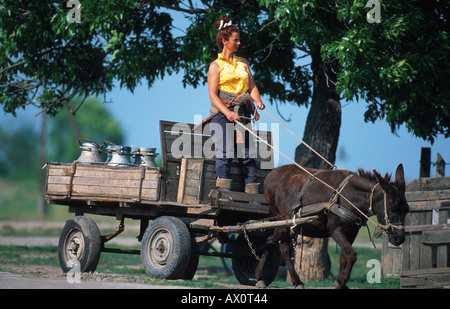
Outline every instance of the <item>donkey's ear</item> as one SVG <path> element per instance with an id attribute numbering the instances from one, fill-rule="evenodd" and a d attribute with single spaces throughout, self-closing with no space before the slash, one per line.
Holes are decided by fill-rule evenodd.
<path id="1" fill-rule="evenodd" d="M 378 182 L 385 192 L 389 192 L 391 189 L 391 187 L 388 181 L 387 181 L 375 170 L 373 170 L 373 173 L 376 180 Z"/>
<path id="2" fill-rule="evenodd" d="M 397 168 L 396 171 L 395 175 L 395 179 L 394 183 L 400 188 L 400 190 L 404 192 L 405 190 L 405 182 L 403 165 L 400 163 Z"/>

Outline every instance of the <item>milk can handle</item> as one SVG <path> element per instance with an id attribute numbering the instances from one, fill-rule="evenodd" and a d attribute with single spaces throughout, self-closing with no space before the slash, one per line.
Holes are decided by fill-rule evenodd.
<path id="1" fill-rule="evenodd" d="M 102 149 L 103 147 L 103 145 L 100 145 L 94 141 L 87 138 L 79 138 L 78 141 L 81 147 L 82 145 L 81 141 L 84 140 L 88 141 L 93 143 L 99 147 L 99 149 Z"/>
<path id="2" fill-rule="evenodd" d="M 108 141 L 104 141 L 103 142 L 106 146 L 108 144 L 112 145 L 116 145 L 116 144 Z"/>

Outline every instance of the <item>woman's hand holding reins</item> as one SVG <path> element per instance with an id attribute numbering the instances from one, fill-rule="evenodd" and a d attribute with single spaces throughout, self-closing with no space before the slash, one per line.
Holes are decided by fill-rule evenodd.
<path id="1" fill-rule="evenodd" d="M 236 122 L 234 121 L 240 120 L 239 116 L 234 112 L 231 111 L 227 114 L 226 115 L 227 119 L 231 122 Z"/>
<path id="2" fill-rule="evenodd" d="M 255 104 L 256 102 L 256 107 L 259 109 L 263 110 L 265 109 L 265 105 L 261 102 L 263 101 L 256 101 Z"/>

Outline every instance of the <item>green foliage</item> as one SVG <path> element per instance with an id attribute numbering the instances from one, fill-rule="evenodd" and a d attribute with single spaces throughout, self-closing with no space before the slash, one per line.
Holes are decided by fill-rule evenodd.
<path id="1" fill-rule="evenodd" d="M 367 14 L 371 8 L 367 0 L 304 0 L 196 1 L 125 1 L 102 0 L 83 1 L 79 11 L 81 24 L 68 21 L 69 9 L 64 1 L 1 0 L 0 7 L 0 102 L 6 112 L 11 113 L 30 104 L 36 105 L 53 115 L 59 112 L 67 100 L 78 94 L 98 94 L 111 90 L 115 81 L 132 92 L 144 79 L 150 88 L 156 79 L 182 70 L 184 86 L 196 86 L 206 83 L 208 65 L 216 56 L 214 21 L 221 15 L 229 15 L 241 31 L 242 46 L 239 55 L 249 59 L 260 91 L 274 101 L 307 105 L 311 97 L 311 87 L 315 78 L 309 64 L 298 59 L 313 54 L 320 53 L 324 62 L 337 76 L 328 76 L 327 82 L 330 87 L 336 87 L 343 99 L 350 100 L 364 99 L 367 103 L 366 122 L 384 118 L 394 131 L 402 124 L 416 136 L 432 141 L 439 134 L 449 137 L 450 118 L 449 57 L 450 45 L 448 24 L 450 4 L 444 0 L 424 0 L 374 1 L 381 4 L 380 22 L 368 23 Z M 173 34 L 173 15 L 180 12 L 190 24 L 185 33 L 177 38 Z"/>
<path id="2" fill-rule="evenodd" d="M 119 123 L 100 102 L 99 100 L 93 97 L 88 97 L 78 110 L 72 124 L 69 118 L 69 112 L 67 108 L 56 116 L 48 119 L 47 124 L 48 128 L 46 154 L 46 161 L 73 162 L 80 154 L 79 144 L 74 131 L 74 126 L 80 131 L 81 137 L 85 137 L 91 139 L 100 144 L 105 140 L 113 142 L 117 144 L 122 144 L 124 139 L 122 128 Z M 37 153 L 39 152 L 39 132 L 30 124 L 25 122 L 17 126 L 12 126 L 9 121 L 0 124 L 0 166 L 0 176 L 13 180 L 35 181 L 41 168 L 39 165 Z M 71 101 L 69 105 L 72 109 L 76 109 L 82 102 L 82 97 L 76 97 Z"/>
<path id="3" fill-rule="evenodd" d="M 36 178 L 39 170 L 37 156 L 39 144 L 39 136 L 33 127 L 24 122 L 17 127 L 11 126 L 5 123 L 0 126 L 0 150 L 0 176 L 7 176 L 11 179 Z"/>
<path id="4" fill-rule="evenodd" d="M 70 112 L 67 108 L 62 112 L 52 118 L 49 123 L 48 135 L 50 143 L 47 157 L 49 161 L 71 162 L 80 156 L 79 142 L 74 130 L 79 130 L 80 138 L 87 138 L 101 144 L 105 141 L 109 141 L 119 145 L 123 144 L 124 136 L 119 122 L 115 119 L 112 116 L 102 103 L 98 99 L 93 97 L 88 97 L 83 103 L 83 98 L 79 97 L 75 97 L 70 104 L 71 110 L 76 110 L 77 106 L 82 106 L 77 110 L 75 118 L 76 124 L 74 129 L 74 124 L 70 125 Z"/>
<path id="5" fill-rule="evenodd" d="M 157 77 L 162 77 L 171 67 L 175 60 L 172 36 L 170 32 L 172 19 L 167 13 L 156 12 L 153 1 L 146 2 L 101 0 L 83 1 L 79 13 L 81 23 L 70 22 L 69 15 L 70 6 L 66 7 L 67 1 L 48 1 L 40 2 L 25 0 L 2 0 L 0 6 L 0 103 L 5 111 L 15 114 L 16 109 L 31 104 L 46 110 L 48 114 L 54 115 L 61 110 L 65 102 L 79 93 L 95 95 L 111 90 L 116 79 L 120 82 L 121 86 L 133 91 L 137 84 L 145 78 L 149 87 Z"/>
<path id="6" fill-rule="evenodd" d="M 354 5 L 346 14 L 342 14 L 342 21 L 349 26 L 340 38 L 323 46 L 322 50 L 325 60 L 339 62 L 340 68 L 336 85 L 342 96 L 349 101 L 361 97 L 369 103 L 364 120 L 373 122 L 385 118 L 394 132 L 400 125 L 405 124 L 407 129 L 418 137 L 432 141 L 437 134 L 444 134 L 447 138 L 450 134 L 450 89 L 446 86 L 450 75 L 450 62 L 449 58 L 450 42 L 448 35 L 448 16 L 445 15 L 449 8 L 448 2 L 440 1 L 385 1 L 381 2 L 381 22 L 369 24 L 365 17 L 366 8 L 358 1 L 354 1 L 360 5 Z"/>
<path id="7" fill-rule="evenodd" d="M 338 67 L 336 80 L 330 80 L 336 87 L 342 98 L 348 100 L 357 100 L 362 97 L 368 104 L 364 120 L 373 122 L 379 119 L 385 119 L 390 125 L 393 132 L 402 124 L 415 135 L 432 142 L 438 134 L 450 135 L 450 90 L 447 86 L 450 75 L 448 14 L 450 6 L 448 1 L 380 1 L 380 23 L 368 23 L 367 14 L 371 8 L 367 0 L 337 1 L 316 0 L 310 1 L 260 1 L 259 2 L 271 9 L 273 17 L 279 20 L 280 28 L 290 32 L 293 40 L 298 44 L 305 44 L 311 49 L 320 48 L 323 60 Z"/>
<path id="8" fill-rule="evenodd" d="M 191 24 L 188 28 L 186 35 L 180 38 L 181 60 L 180 64 L 184 71 L 184 86 L 189 85 L 196 86 L 206 83 L 209 64 L 217 57 L 218 49 L 215 41 L 217 30 L 214 25 L 216 20 L 221 16 L 226 15 L 230 16 L 241 32 L 241 45 L 238 55 L 248 59 L 260 92 L 269 97 L 271 101 L 292 102 L 298 105 L 307 104 L 311 94 L 311 77 L 309 68 L 296 65 L 296 59 L 301 51 L 295 45 L 288 33 L 281 32 L 276 24 L 271 22 L 271 16 L 264 10 L 259 7 L 257 1 L 247 1 L 243 3 L 239 1 L 208 1 L 213 9 L 200 13 L 194 14 L 188 17 Z"/>

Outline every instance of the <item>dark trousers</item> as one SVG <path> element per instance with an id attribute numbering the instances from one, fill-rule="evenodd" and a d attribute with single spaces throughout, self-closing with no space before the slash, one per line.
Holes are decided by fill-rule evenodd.
<path id="1" fill-rule="evenodd" d="M 250 134 L 246 131 L 242 132 L 244 135 L 244 144 L 240 144 L 236 143 L 235 134 L 235 127 L 238 126 L 228 120 L 225 115 L 220 112 L 212 118 L 210 126 L 212 138 L 215 145 L 216 157 L 216 174 L 219 178 L 226 179 L 231 179 L 230 172 L 232 160 L 237 157 L 244 177 L 245 183 L 256 183 L 257 181 L 256 175 L 257 169 L 254 152 L 251 151 L 250 142 Z"/>

